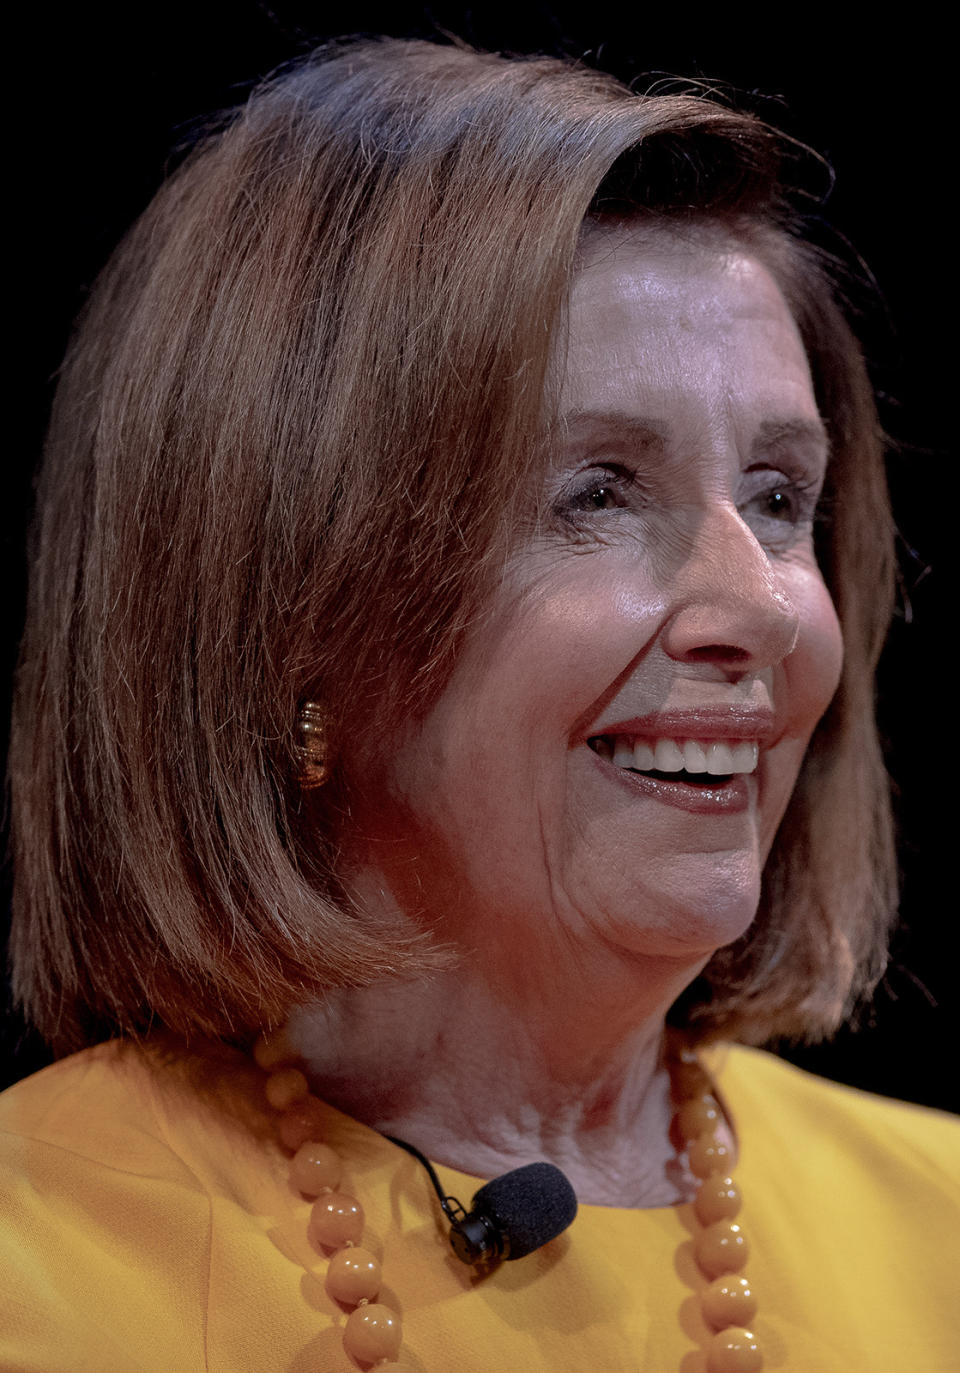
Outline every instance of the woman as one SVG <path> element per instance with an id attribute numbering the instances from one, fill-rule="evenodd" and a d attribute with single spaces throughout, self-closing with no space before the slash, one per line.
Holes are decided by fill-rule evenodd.
<path id="1" fill-rule="evenodd" d="M 819 1083 L 735 1042 L 830 1031 L 878 974 L 892 901 L 888 808 L 871 713 L 871 676 L 889 608 L 889 531 L 874 412 L 861 360 L 817 258 L 796 236 L 772 133 L 748 118 L 692 96 L 638 98 L 608 79 L 550 61 L 512 61 L 414 42 L 340 45 L 270 83 L 178 170 L 103 274 L 67 361 L 48 445 L 12 749 L 18 883 L 13 948 L 18 996 L 64 1059 L 3 1099 L 15 1245 L 9 1363 L 29 1368 L 354 1368 L 397 1359 L 416 1369 L 939 1369 L 950 1360 L 945 1252 L 957 1233 L 956 1126 L 943 1118 Z M 560 1166 L 580 1203 L 526 1173 L 485 1194 L 518 1263 L 468 1268 L 450 1254 L 429 1175 L 407 1145 L 438 1165 L 440 1191 L 459 1197 L 538 1159 Z"/>

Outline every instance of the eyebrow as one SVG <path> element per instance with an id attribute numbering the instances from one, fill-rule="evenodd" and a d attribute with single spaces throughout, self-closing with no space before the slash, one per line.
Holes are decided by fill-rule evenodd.
<path id="1" fill-rule="evenodd" d="M 829 452 L 830 446 L 826 428 L 820 420 L 801 419 L 767 420 L 758 427 L 757 442 L 761 445 L 774 445 L 779 443 L 797 441 L 814 443 Z"/>
<path id="2" fill-rule="evenodd" d="M 628 438 L 631 442 L 647 448 L 662 450 L 666 447 L 668 439 L 667 429 L 659 421 L 618 410 L 603 410 L 574 408 L 560 416 L 560 430 L 575 437 L 586 431 L 591 435 L 602 437 L 608 435 L 620 438 Z"/>
<path id="3" fill-rule="evenodd" d="M 660 421 L 619 410 L 574 408 L 560 416 L 560 431 L 574 439 L 587 435 L 591 437 L 628 439 L 631 443 L 650 450 L 662 452 L 668 447 L 669 437 L 668 429 Z M 761 423 L 756 434 L 755 447 L 763 447 L 792 442 L 814 443 L 829 456 L 830 446 L 826 428 L 819 419 L 798 418 L 769 419 Z"/>

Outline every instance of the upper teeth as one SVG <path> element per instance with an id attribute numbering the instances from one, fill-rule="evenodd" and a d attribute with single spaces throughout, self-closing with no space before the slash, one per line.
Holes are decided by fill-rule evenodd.
<path id="1" fill-rule="evenodd" d="M 617 766 L 645 771 L 704 773 L 714 775 L 753 772 L 757 766 L 759 749 L 757 742 L 746 740 L 727 741 L 717 740 L 635 739 L 628 736 L 608 736 L 594 741 L 599 750 Z"/>

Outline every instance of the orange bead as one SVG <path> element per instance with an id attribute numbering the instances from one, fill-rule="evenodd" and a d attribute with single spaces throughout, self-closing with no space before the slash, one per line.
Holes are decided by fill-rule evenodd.
<path id="1" fill-rule="evenodd" d="M 763 1366 L 762 1354 L 754 1334 L 748 1329 L 735 1327 L 721 1331 L 711 1339 L 707 1352 L 707 1363 L 708 1373 L 757 1373 Z"/>
<path id="2" fill-rule="evenodd" d="M 681 1102 L 709 1091 L 710 1085 L 707 1075 L 696 1061 L 691 1062 L 683 1061 L 674 1063 L 670 1068 L 671 1090 L 675 1100 Z"/>
<path id="3" fill-rule="evenodd" d="M 286 1067 L 270 1074 L 265 1085 L 265 1091 L 268 1102 L 277 1111 L 285 1110 L 307 1097 L 309 1093 L 309 1085 L 304 1074 L 298 1068 Z"/>
<path id="4" fill-rule="evenodd" d="M 269 1032 L 264 1032 L 258 1036 L 253 1048 L 253 1056 L 257 1065 L 268 1072 L 282 1064 L 289 1063 L 298 1057 L 296 1052 L 288 1043 L 284 1030 L 282 1028 Z"/>
<path id="5" fill-rule="evenodd" d="M 308 1096 L 283 1113 L 277 1120 L 277 1134 L 284 1147 L 293 1152 L 309 1141 L 318 1142 L 324 1135 L 325 1110 L 322 1103 L 314 1096 Z"/>
<path id="6" fill-rule="evenodd" d="M 731 1219 L 737 1215 L 741 1206 L 741 1194 L 732 1177 L 715 1173 L 703 1180 L 694 1202 L 695 1212 L 702 1225 L 706 1226 L 722 1219 Z"/>
<path id="7" fill-rule="evenodd" d="M 402 1332 L 399 1317 L 389 1307 L 376 1303 L 359 1306 L 348 1316 L 343 1333 L 343 1344 L 348 1354 L 359 1361 L 371 1363 L 384 1359 L 393 1359 L 398 1354 L 402 1337 Z"/>
<path id="8" fill-rule="evenodd" d="M 372 1301 L 378 1295 L 382 1281 L 382 1274 L 380 1262 L 373 1253 L 359 1246 L 352 1246 L 339 1251 L 332 1256 L 329 1263 L 326 1283 L 328 1292 L 337 1300 L 346 1304 L 355 1304 L 363 1300 Z"/>
<path id="9" fill-rule="evenodd" d="M 666 1049 L 667 1059 L 672 1069 L 682 1065 L 700 1067 L 699 1055 L 696 1048 L 692 1046 L 682 1034 L 674 1029 L 668 1028 L 666 1035 Z"/>
<path id="10" fill-rule="evenodd" d="M 290 1170 L 291 1184 L 306 1195 L 316 1197 L 323 1191 L 336 1189 L 342 1174 L 342 1161 L 335 1151 L 322 1143 L 308 1142 L 300 1147 L 291 1163 Z"/>
<path id="11" fill-rule="evenodd" d="M 364 1220 L 363 1208 L 356 1199 L 340 1192 L 325 1193 L 314 1203 L 308 1227 L 308 1233 L 312 1243 L 317 1247 L 336 1248 L 358 1243 L 362 1235 Z"/>
<path id="12" fill-rule="evenodd" d="M 704 1134 L 693 1140 L 688 1147 L 688 1157 L 690 1169 L 697 1178 L 705 1179 L 713 1173 L 721 1172 L 726 1176 L 730 1163 L 730 1152 L 726 1145 L 712 1134 Z"/>
<path id="13" fill-rule="evenodd" d="M 707 1094 L 684 1101 L 676 1113 L 677 1126 L 680 1136 L 684 1141 L 693 1140 L 706 1133 L 712 1134 L 721 1122 L 722 1116 L 718 1103 L 712 1095 Z"/>
<path id="14" fill-rule="evenodd" d="M 728 1274 L 715 1279 L 701 1295 L 701 1306 L 706 1320 L 719 1330 L 729 1326 L 742 1326 L 753 1319 L 757 1310 L 757 1300 L 747 1277 Z"/>
<path id="15" fill-rule="evenodd" d="M 749 1248 L 739 1224 L 734 1221 L 721 1220 L 708 1226 L 695 1237 L 694 1245 L 696 1260 L 702 1271 L 712 1280 L 724 1274 L 736 1272 L 743 1268 L 748 1258 Z"/>

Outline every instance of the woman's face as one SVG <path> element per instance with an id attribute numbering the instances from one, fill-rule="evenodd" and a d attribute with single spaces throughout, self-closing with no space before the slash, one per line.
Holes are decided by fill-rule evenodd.
<path id="1" fill-rule="evenodd" d="M 523 472 L 534 530 L 519 536 L 506 576 L 469 638 L 447 690 L 415 733 L 378 754 L 377 793 L 355 817 L 366 839 L 362 862 L 406 909 L 470 948 L 496 950 L 503 967 L 579 949 L 699 961 L 746 930 L 756 911 L 762 867 L 792 791 L 811 732 L 836 689 L 842 654 L 838 621 L 814 557 L 811 525 L 828 455 L 804 351 L 785 301 L 769 272 L 744 249 L 714 234 L 680 241 L 670 233 L 621 230 L 589 236 L 572 295 L 560 430 L 548 469 Z"/>

